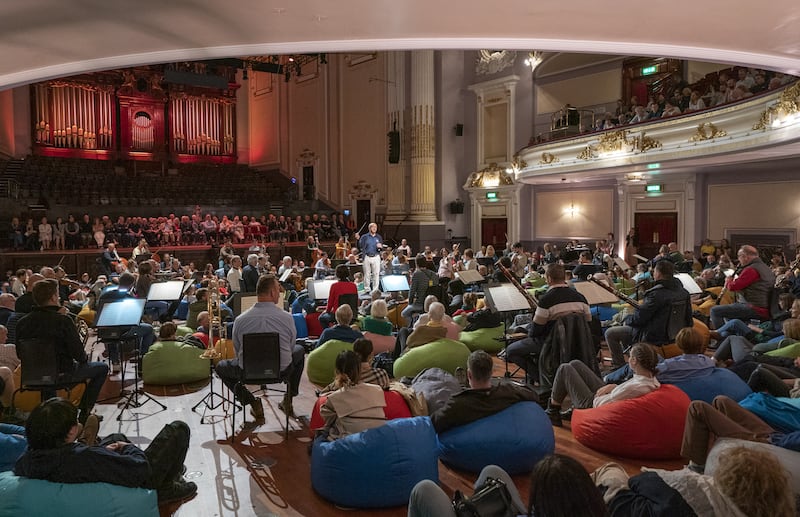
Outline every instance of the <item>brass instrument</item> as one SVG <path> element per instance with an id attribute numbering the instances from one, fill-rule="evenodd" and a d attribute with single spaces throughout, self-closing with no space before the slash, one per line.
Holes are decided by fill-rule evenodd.
<path id="1" fill-rule="evenodd" d="M 226 328 L 222 321 L 221 302 L 219 288 L 219 280 L 216 278 L 211 278 L 208 284 L 207 309 L 209 316 L 209 333 L 208 347 L 201 357 L 211 359 L 217 358 L 221 355 L 219 350 L 217 350 L 214 339 L 215 331 L 218 333 L 219 338 L 218 342 L 224 341 L 226 337 Z"/>
<path id="2" fill-rule="evenodd" d="M 609 292 L 613 294 L 630 305 L 636 309 L 641 308 L 639 303 L 615 288 L 608 285 L 603 281 L 594 277 L 593 275 L 589 275 L 586 279 L 598 285 Z"/>

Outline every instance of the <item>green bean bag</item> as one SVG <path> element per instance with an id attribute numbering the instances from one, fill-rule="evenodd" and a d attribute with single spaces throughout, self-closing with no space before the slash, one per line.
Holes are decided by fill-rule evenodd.
<path id="1" fill-rule="evenodd" d="M 185 325 L 179 325 L 176 329 L 176 337 L 181 337 L 192 334 L 196 331 L 194 330 L 193 330 L 189 327 Z"/>
<path id="2" fill-rule="evenodd" d="M 338 340 L 329 340 L 319 347 L 313 350 L 308 356 L 306 369 L 308 378 L 311 383 L 320 386 L 326 386 L 334 380 L 335 372 L 335 362 L 336 358 L 341 351 L 348 350 L 353 350 L 353 344 Z"/>
<path id="3" fill-rule="evenodd" d="M 105 483 L 56 483 L 42 480 L 19 477 L 9 471 L 0 473 L 0 516 L 37 516 L 56 515 L 62 517 L 159 517 L 156 491 L 139 488 L 131 488 Z"/>
<path id="4" fill-rule="evenodd" d="M 502 325 L 492 328 L 483 328 L 473 331 L 462 331 L 459 335 L 459 341 L 466 345 L 470 351 L 474 351 L 480 349 L 490 353 L 496 353 L 503 349 L 504 345 L 503 341 L 499 341 L 495 338 L 502 338 L 504 334 L 504 326 Z"/>
<path id="5" fill-rule="evenodd" d="M 796 343 L 791 340 L 785 339 L 780 342 L 778 346 L 782 346 L 782 347 L 772 351 L 766 353 L 766 355 L 776 357 L 795 358 L 800 357 L 800 343 Z M 784 341 L 788 341 L 792 343 L 784 346 L 783 347 Z"/>
<path id="6" fill-rule="evenodd" d="M 165 341 L 154 343 L 142 359 L 142 377 L 145 384 L 170 385 L 188 383 L 206 379 L 210 376 L 210 360 L 199 357 L 205 350 L 180 341 Z"/>
<path id="7" fill-rule="evenodd" d="M 394 378 L 400 378 L 405 376 L 413 378 L 424 369 L 436 367 L 454 374 L 457 367 L 466 368 L 470 350 L 466 345 L 458 341 L 444 338 L 417 347 L 411 348 L 394 362 Z"/>

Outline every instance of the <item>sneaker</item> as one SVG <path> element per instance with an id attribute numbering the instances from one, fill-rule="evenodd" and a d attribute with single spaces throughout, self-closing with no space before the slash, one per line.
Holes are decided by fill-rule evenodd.
<path id="1" fill-rule="evenodd" d="M 78 441 L 88 446 L 93 446 L 97 444 L 97 438 L 99 430 L 99 418 L 94 414 L 90 414 L 87 418 L 82 430 L 79 436 Z"/>
<path id="2" fill-rule="evenodd" d="M 187 500 L 195 495 L 197 491 L 197 486 L 194 482 L 188 481 L 173 481 L 169 487 L 164 489 L 159 489 L 157 492 L 159 505 Z"/>
<path id="3" fill-rule="evenodd" d="M 457 367 L 455 371 L 455 377 L 461 386 L 466 386 L 468 383 L 467 373 L 463 367 Z"/>
<path id="4" fill-rule="evenodd" d="M 280 410 L 284 412 L 287 416 L 294 417 L 293 405 L 293 401 L 291 396 L 285 395 L 283 400 L 278 406 Z"/>
<path id="5" fill-rule="evenodd" d="M 249 405 L 251 406 L 250 411 L 251 415 L 258 421 L 263 422 L 265 418 L 264 413 L 263 405 L 261 399 L 256 399 Z"/>
<path id="6" fill-rule="evenodd" d="M 569 421 L 571 421 L 572 416 L 574 407 L 570 407 L 569 409 L 562 411 L 559 413 L 562 420 Z"/>
<path id="7" fill-rule="evenodd" d="M 560 406 L 552 405 L 548 403 L 548 406 L 545 412 L 550 419 L 551 423 L 554 427 L 562 427 L 563 425 L 562 419 L 560 414 L 561 410 Z"/>

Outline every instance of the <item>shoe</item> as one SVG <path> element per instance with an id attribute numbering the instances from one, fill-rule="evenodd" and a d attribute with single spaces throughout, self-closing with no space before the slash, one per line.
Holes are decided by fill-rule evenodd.
<path id="1" fill-rule="evenodd" d="M 710 338 L 715 340 L 718 342 L 722 341 L 724 338 L 722 337 L 720 333 L 715 330 L 711 330 L 710 333 Z"/>
<path id="2" fill-rule="evenodd" d="M 194 482 L 188 481 L 173 481 L 169 487 L 165 489 L 161 489 L 157 490 L 158 502 L 159 505 L 181 501 L 183 501 L 192 497 L 197 493 L 197 486 Z"/>
<path id="3" fill-rule="evenodd" d="M 284 398 L 282 402 L 280 402 L 278 406 L 280 410 L 284 412 L 288 416 L 294 417 L 293 404 L 292 397 L 287 394 Z"/>
<path id="4" fill-rule="evenodd" d="M 560 414 L 561 410 L 560 406 L 553 405 L 548 402 L 548 406 L 545 412 L 550 419 L 551 423 L 554 427 L 562 427 L 563 425 L 562 419 Z"/>
<path id="5" fill-rule="evenodd" d="M 91 414 L 87 417 L 81 433 L 79 435 L 78 441 L 88 446 L 93 446 L 97 444 L 97 438 L 99 430 L 99 419 L 96 414 Z"/>
<path id="6" fill-rule="evenodd" d="M 567 421 L 571 421 L 572 416 L 574 407 L 570 407 L 570 408 L 564 411 L 560 411 L 560 415 L 561 419 Z"/>
<path id="7" fill-rule="evenodd" d="M 460 385 L 465 387 L 468 383 L 467 373 L 463 367 L 457 367 L 455 371 L 455 377 Z"/>
<path id="8" fill-rule="evenodd" d="M 688 469 L 698 474 L 704 474 L 705 466 L 706 465 L 700 465 L 690 461 L 690 462 L 687 466 Z"/>
<path id="9" fill-rule="evenodd" d="M 118 362 L 112 362 L 112 365 L 110 370 L 109 371 L 110 375 L 115 375 L 120 373 L 121 369 L 121 364 Z"/>
<path id="10" fill-rule="evenodd" d="M 249 405 L 251 406 L 250 413 L 256 420 L 262 422 L 265 420 L 264 413 L 263 405 L 261 399 L 256 399 Z"/>

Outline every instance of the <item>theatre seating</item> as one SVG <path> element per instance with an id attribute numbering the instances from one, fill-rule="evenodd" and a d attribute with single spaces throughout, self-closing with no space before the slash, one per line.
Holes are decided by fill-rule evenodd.
<path id="1" fill-rule="evenodd" d="M 469 348 L 461 342 L 444 338 L 408 350 L 394 362 L 393 371 L 395 378 L 408 377 L 414 378 L 418 373 L 427 368 L 438 367 L 454 375 L 457 366 L 466 368 L 467 362 L 470 352 Z"/>
<path id="2" fill-rule="evenodd" d="M 539 405 L 533 402 L 519 402 L 498 413 L 447 431 L 438 436 L 441 458 L 443 462 L 456 468 L 476 473 L 481 471 L 487 465 L 498 465 L 511 475 L 530 472 L 535 464 L 545 456 L 553 453 L 555 445 L 554 433 L 551 422 Z"/>
<path id="3" fill-rule="evenodd" d="M 0 516 L 33 516 L 56 515 L 61 517 L 159 517 L 156 491 L 139 488 L 131 488 L 105 483 L 58 483 L 15 476 L 12 472 L 2 472 L 0 476 Z"/>
<path id="4" fill-rule="evenodd" d="M 594 450 L 608 454 L 637 459 L 680 459 L 680 451 L 686 416 L 690 402 L 689 398 L 682 390 L 675 386 L 664 384 L 658 389 L 641 397 L 612 403 L 596 408 L 575 410 L 572 417 L 571 426 L 573 434 L 579 443 Z"/>
<path id="5" fill-rule="evenodd" d="M 392 420 L 383 425 L 330 442 L 318 438 L 313 444 L 311 459 L 311 480 L 313 488 L 319 495 L 337 505 L 352 508 L 377 508 L 407 505 L 412 488 L 420 481 L 426 478 L 438 483 L 438 453 L 436 435 L 429 417 L 413 417 Z"/>

